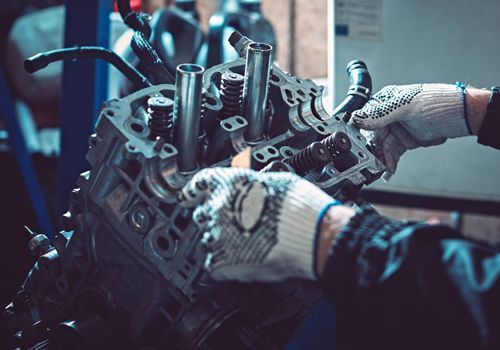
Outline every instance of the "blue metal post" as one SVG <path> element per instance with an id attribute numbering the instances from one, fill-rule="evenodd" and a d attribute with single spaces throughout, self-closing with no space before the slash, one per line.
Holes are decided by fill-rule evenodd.
<path id="1" fill-rule="evenodd" d="M 69 193 L 76 185 L 76 180 L 80 173 L 88 169 L 88 164 L 85 159 L 88 148 L 88 138 L 93 131 L 100 103 L 106 100 L 107 84 L 108 76 L 106 63 L 90 60 L 64 61 L 62 86 L 63 88 L 60 118 L 61 136 L 61 152 L 58 173 L 58 215 L 66 210 Z M 113 0 L 66 0 L 65 47 L 93 45 L 108 47 L 110 26 L 109 15 L 112 8 Z"/>
<path id="2" fill-rule="evenodd" d="M 2 70 L 0 70 L 0 116 L 4 119 L 10 142 L 16 156 L 20 171 L 39 225 L 41 230 L 50 238 L 53 236 L 54 232 L 51 220 L 47 209 L 45 200 L 37 178 L 36 172 L 27 149 L 25 140 L 17 119 L 16 113 L 10 93 Z"/>

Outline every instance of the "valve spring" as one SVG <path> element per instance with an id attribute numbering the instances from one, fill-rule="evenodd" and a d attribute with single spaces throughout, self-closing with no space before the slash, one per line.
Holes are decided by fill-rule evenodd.
<path id="1" fill-rule="evenodd" d="M 222 102 L 223 106 L 221 112 L 221 119 L 226 119 L 233 116 L 237 115 L 241 115 L 242 105 L 242 98 L 243 92 L 244 78 L 242 75 L 232 72 L 226 72 L 221 76 L 220 94 L 220 98 Z"/>
<path id="2" fill-rule="evenodd" d="M 351 150 L 352 145 L 350 140 L 348 136 L 343 132 L 336 132 L 320 142 L 325 145 L 329 152 L 331 157 L 334 158 L 342 154 L 347 152 Z"/>
<path id="3" fill-rule="evenodd" d="M 172 141 L 171 140 L 173 125 L 173 111 L 174 103 L 171 99 L 164 97 L 153 97 L 148 99 L 147 103 L 148 105 L 148 123 L 153 137 L 160 137 L 164 138 L 168 142 Z"/>
<path id="4" fill-rule="evenodd" d="M 291 157 L 288 161 L 289 165 L 293 167 L 299 175 L 303 175 L 311 170 L 323 168 L 331 159 L 329 155 L 327 147 L 321 142 L 313 142 L 303 150 Z"/>

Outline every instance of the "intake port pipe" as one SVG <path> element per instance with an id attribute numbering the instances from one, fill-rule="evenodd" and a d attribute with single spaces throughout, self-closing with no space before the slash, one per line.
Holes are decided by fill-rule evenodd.
<path id="1" fill-rule="evenodd" d="M 198 163 L 197 155 L 202 96 L 202 84 L 204 69 L 203 67 L 195 64 L 182 64 L 177 66 L 176 73 L 176 86 L 174 102 L 174 144 L 178 150 L 178 167 L 181 172 L 190 172 L 196 170 Z"/>
<path id="2" fill-rule="evenodd" d="M 266 122 L 266 108 L 268 96 L 270 71 L 271 66 L 272 46 L 264 43 L 253 42 L 248 45 L 247 51 L 243 94 L 243 115 L 249 124 L 245 134 L 246 141 L 253 143 L 263 141 Z"/>

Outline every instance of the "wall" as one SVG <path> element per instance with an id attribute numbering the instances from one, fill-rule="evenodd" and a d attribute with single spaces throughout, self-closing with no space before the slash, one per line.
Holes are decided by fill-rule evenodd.
<path id="1" fill-rule="evenodd" d="M 312 1 L 302 0 L 262 0 L 262 10 L 264 14 L 273 24 L 277 36 L 278 52 L 278 61 L 281 67 L 286 70 L 303 77 L 327 77 L 327 19 L 326 15 L 327 5 L 327 0 L 316 0 Z M 210 14 L 217 10 L 219 4 L 219 0 L 198 0 L 197 4 L 203 27 L 207 28 Z"/>

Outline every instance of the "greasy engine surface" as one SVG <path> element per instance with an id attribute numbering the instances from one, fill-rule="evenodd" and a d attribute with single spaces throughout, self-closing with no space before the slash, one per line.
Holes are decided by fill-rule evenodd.
<path id="1" fill-rule="evenodd" d="M 80 176 L 62 223 L 61 231 L 52 242 L 41 236 L 34 237 L 31 244 L 39 257 L 15 299 L 7 308 L 4 315 L 15 338 L 15 346 L 25 349 L 87 349 L 110 348 L 155 349 L 282 349 L 300 321 L 319 298 L 319 291 L 312 283 L 296 280 L 273 284 L 216 283 L 204 272 L 205 253 L 199 243 L 201 233 L 191 219 L 191 212 L 176 206 L 176 192 L 199 169 L 210 166 L 230 166 L 231 158 L 242 150 L 251 147 L 252 168 L 262 171 L 291 171 L 305 177 L 333 196 L 343 199 L 353 198 L 362 185 L 372 182 L 382 174 L 384 167 L 371 152 L 367 140 L 348 120 L 349 112 L 360 107 L 369 97 L 371 82 L 365 65 L 359 61 L 350 62 L 348 69 L 351 86 L 346 100 L 330 116 L 322 106 L 323 89 L 310 80 L 289 75 L 273 64 L 266 55 L 269 45 L 253 43 L 243 36 L 232 36 L 233 45 L 242 57 L 206 70 L 196 65 L 188 64 L 178 66 L 176 85 L 165 84 L 144 88 L 121 99 L 103 103 L 95 134 L 89 138 L 88 159 L 92 168 Z"/>

